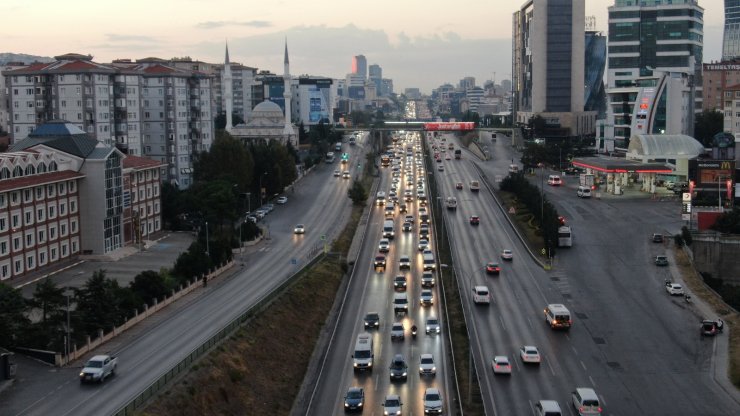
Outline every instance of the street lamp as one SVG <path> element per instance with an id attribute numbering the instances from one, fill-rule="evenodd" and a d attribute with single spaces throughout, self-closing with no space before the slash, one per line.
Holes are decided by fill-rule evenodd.
<path id="1" fill-rule="evenodd" d="M 206 230 L 206 253 L 209 257 L 210 259 L 209 241 L 209 234 L 208 227 L 208 223 L 206 220 L 205 224 Z"/>
<path id="2" fill-rule="evenodd" d="M 540 186 L 541 194 L 541 215 L 540 222 L 541 226 L 543 225 L 544 209 L 544 164 L 539 162 L 538 166 L 540 167 L 541 171 L 541 188 Z"/>
<path id="3" fill-rule="evenodd" d="M 66 315 L 67 319 L 66 332 L 64 343 L 65 351 L 65 360 L 67 365 L 69 364 L 70 344 L 71 340 L 70 335 L 70 295 L 67 290 L 71 289 L 68 287 L 65 294 L 67 303 L 66 308 Z"/>
<path id="4" fill-rule="evenodd" d="M 267 175 L 267 172 L 264 172 L 260 175 L 259 180 L 259 185 L 260 207 L 261 207 L 263 203 L 263 199 L 262 197 L 263 193 L 262 182 L 262 178 Z"/>

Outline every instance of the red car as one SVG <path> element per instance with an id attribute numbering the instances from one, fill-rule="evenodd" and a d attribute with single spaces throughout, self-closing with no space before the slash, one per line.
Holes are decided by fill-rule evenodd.
<path id="1" fill-rule="evenodd" d="M 479 225 L 480 220 L 481 219 L 477 216 L 474 215 L 470 217 L 470 224 L 473 225 Z"/>
<path id="2" fill-rule="evenodd" d="M 493 274 L 497 275 L 500 273 L 501 269 L 498 263 L 492 262 L 491 262 L 486 265 L 486 273 L 489 274 Z"/>

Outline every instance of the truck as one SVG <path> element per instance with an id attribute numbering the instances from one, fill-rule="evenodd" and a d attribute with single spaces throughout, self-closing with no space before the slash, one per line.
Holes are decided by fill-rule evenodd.
<path id="1" fill-rule="evenodd" d="M 583 173 L 585 174 L 580 174 L 579 181 L 579 185 L 593 189 L 594 181 L 594 175 L 592 174 L 587 174 Z"/>
<path id="2" fill-rule="evenodd" d="M 563 225 L 558 228 L 558 247 L 572 247 L 573 242 L 572 235 L 572 231 L 571 227 Z"/>
<path id="3" fill-rule="evenodd" d="M 110 376 L 114 376 L 117 365 L 117 357 L 113 357 L 108 355 L 96 355 L 89 359 L 84 366 L 79 375 L 80 383 L 93 382 L 101 383 Z"/>
<path id="4" fill-rule="evenodd" d="M 461 159 L 461 149 L 455 149 L 454 153 L 455 157 L 457 160 Z"/>

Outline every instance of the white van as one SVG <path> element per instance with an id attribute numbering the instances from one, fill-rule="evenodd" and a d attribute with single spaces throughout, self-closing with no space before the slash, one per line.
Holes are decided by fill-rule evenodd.
<path id="1" fill-rule="evenodd" d="M 472 289 L 473 293 L 473 299 L 475 304 L 490 304 L 490 292 L 486 286 L 476 286 Z"/>
<path id="2" fill-rule="evenodd" d="M 569 329 L 572 324 L 571 315 L 568 309 L 562 304 L 548 304 L 544 311 L 546 318 L 547 323 L 554 329 Z"/>
<path id="3" fill-rule="evenodd" d="M 578 188 L 577 192 L 577 196 L 581 198 L 590 198 L 591 196 L 591 188 L 587 186 L 585 186 L 579 185 Z"/>
<path id="4" fill-rule="evenodd" d="M 374 353 L 373 355 L 373 339 L 370 333 L 362 333 L 358 335 L 353 355 L 353 366 L 355 371 L 372 371 Z"/>
<path id="5" fill-rule="evenodd" d="M 436 264 L 434 256 L 432 253 L 425 253 L 427 254 L 423 254 L 423 269 L 424 271 L 435 270 L 436 268 Z"/>
<path id="6" fill-rule="evenodd" d="M 390 239 L 394 239 L 395 234 L 394 229 L 394 221 L 392 220 L 386 220 L 384 221 L 383 230 L 383 237 L 386 238 Z"/>
<path id="7" fill-rule="evenodd" d="M 578 415 L 582 416 L 587 415 L 601 415 L 601 408 L 598 396 L 592 388 L 576 388 L 576 390 L 572 392 L 572 401 L 573 405 L 576 410 Z"/>
<path id="8" fill-rule="evenodd" d="M 391 202 L 390 202 L 385 206 L 384 211 L 386 220 L 387 219 L 391 219 L 394 217 L 395 213 L 395 205 Z"/>
<path id="9" fill-rule="evenodd" d="M 376 195 L 376 205 L 381 206 L 385 204 L 385 200 L 386 196 L 385 192 L 381 191 L 378 191 Z"/>

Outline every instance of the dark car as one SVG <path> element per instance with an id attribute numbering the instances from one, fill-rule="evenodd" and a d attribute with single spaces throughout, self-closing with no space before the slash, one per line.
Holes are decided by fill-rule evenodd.
<path id="1" fill-rule="evenodd" d="M 376 312 L 371 312 L 367 313 L 364 319 L 364 326 L 366 329 L 379 328 L 379 314 Z"/>
<path id="2" fill-rule="evenodd" d="M 382 255 L 378 255 L 380 256 L 376 256 L 374 262 L 374 266 L 376 269 L 380 268 L 384 270 L 385 270 L 386 264 L 386 257 Z"/>
<path id="3" fill-rule="evenodd" d="M 364 404 L 364 389 L 360 387 L 350 387 L 347 392 L 344 399 L 344 407 L 345 411 L 362 411 Z"/>
<path id="4" fill-rule="evenodd" d="M 668 266 L 668 261 L 667 256 L 663 255 L 657 255 L 659 256 L 655 256 L 654 263 L 655 261 L 655 265 L 660 266 Z"/>
<path id="5" fill-rule="evenodd" d="M 494 262 L 491 262 L 486 265 L 486 273 L 488 274 L 492 274 L 497 275 L 500 273 L 501 269 L 499 264 Z"/>
<path id="6" fill-rule="evenodd" d="M 407 287 L 407 281 L 405 276 L 401 275 L 397 275 L 394 279 L 394 289 L 397 290 L 401 291 L 405 291 Z"/>
<path id="7" fill-rule="evenodd" d="M 470 224 L 473 225 L 479 225 L 480 221 L 480 219 L 479 217 L 474 215 L 470 217 Z"/>
<path id="8" fill-rule="evenodd" d="M 402 231 L 406 232 L 411 231 L 412 231 L 413 227 L 412 223 L 410 222 L 404 222 L 403 226 L 402 227 Z"/>
<path id="9" fill-rule="evenodd" d="M 680 195 L 680 194 L 689 192 L 689 187 L 687 183 L 675 183 L 672 189 L 672 190 L 676 195 Z"/>
<path id="10" fill-rule="evenodd" d="M 406 380 L 407 378 L 408 367 L 402 354 L 396 354 L 392 360 L 389 368 L 390 370 L 390 381 L 399 380 Z"/>
<path id="11" fill-rule="evenodd" d="M 663 235 L 658 233 L 654 233 L 652 236 L 652 242 L 657 243 L 662 243 L 664 240 Z"/>

